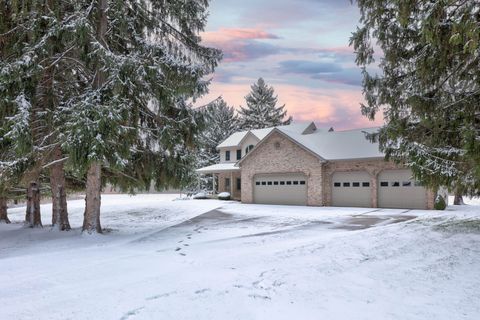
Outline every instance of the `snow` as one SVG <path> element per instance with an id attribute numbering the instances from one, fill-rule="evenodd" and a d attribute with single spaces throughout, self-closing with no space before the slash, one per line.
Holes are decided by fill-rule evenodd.
<path id="1" fill-rule="evenodd" d="M 303 135 L 300 133 L 290 131 L 287 127 L 279 127 L 278 129 L 317 155 L 326 160 L 341 160 L 352 159 L 375 158 L 383 158 L 384 154 L 380 152 L 378 143 L 373 143 L 366 139 L 365 132 L 372 133 L 379 128 L 355 129 L 357 130 L 327 132 L 329 131 L 318 130 L 311 134 L 307 134 Z"/>
<path id="2" fill-rule="evenodd" d="M 243 131 L 234 133 L 216 147 L 219 148 L 232 147 L 236 147 L 240 145 L 243 139 L 247 136 L 249 132 L 255 136 L 261 141 L 275 128 L 270 126 L 270 128 L 258 129 Z M 286 128 L 291 132 L 301 134 L 312 122 L 295 122 L 288 125 L 275 127 L 278 128 Z"/>
<path id="3" fill-rule="evenodd" d="M 25 208 L 9 209 L 12 225 L 0 225 L 0 299 L 2 319 L 308 319 L 479 319 L 480 310 L 480 199 L 466 200 L 469 205 L 448 207 L 446 211 L 436 211 L 359 208 L 327 208 L 241 204 L 233 201 L 199 200 L 176 200 L 179 195 L 110 195 L 102 197 L 102 225 L 110 231 L 100 236 L 85 236 L 80 234 L 84 200 L 69 201 L 70 219 L 74 230 L 70 232 L 23 228 L 21 224 Z M 48 224 L 50 205 L 42 205 L 43 223 Z"/>
<path id="4" fill-rule="evenodd" d="M 224 171 L 239 171 L 240 169 L 241 168 L 235 166 L 236 162 L 233 162 L 229 163 L 222 163 L 216 164 L 202 168 L 195 170 L 199 173 L 203 173 L 205 174 L 212 173 L 216 173 Z"/>

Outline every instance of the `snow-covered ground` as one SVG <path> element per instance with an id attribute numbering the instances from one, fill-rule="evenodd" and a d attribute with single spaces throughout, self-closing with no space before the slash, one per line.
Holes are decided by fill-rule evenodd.
<path id="1" fill-rule="evenodd" d="M 12 225 L 0 225 L 0 319 L 273 319 L 449 319 L 480 319 L 480 200 L 471 200 L 469 205 L 450 207 L 445 212 L 433 211 L 380 210 L 355 208 L 323 208 L 253 205 L 207 200 L 174 200 L 178 195 L 111 195 L 102 197 L 102 224 L 108 231 L 105 235 L 89 236 L 80 234 L 84 201 L 69 201 L 70 221 L 75 229 L 71 232 L 52 231 L 47 225 L 50 214 L 49 204 L 42 206 L 45 228 L 41 229 L 26 229 L 22 227 L 24 207 L 9 210 Z"/>

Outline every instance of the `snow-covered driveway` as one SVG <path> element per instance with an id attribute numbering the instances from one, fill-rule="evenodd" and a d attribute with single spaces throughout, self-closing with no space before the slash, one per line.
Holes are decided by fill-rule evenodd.
<path id="1" fill-rule="evenodd" d="M 403 319 L 480 319 L 480 206 L 465 206 L 447 212 L 361 209 L 357 208 L 323 208 L 247 205 L 230 202 L 206 201 L 170 201 L 175 197 L 163 195 L 141 195 L 136 197 L 122 196 L 104 196 L 102 218 L 103 226 L 111 232 L 101 236 L 82 236 L 78 229 L 68 233 L 53 232 L 47 226 L 42 230 L 22 229 L 20 224 L 0 225 L 0 319 Z M 80 226 L 84 201 L 71 201 L 69 205 L 72 226 Z M 10 218 L 18 223 L 22 220 L 23 208 L 11 209 Z"/>

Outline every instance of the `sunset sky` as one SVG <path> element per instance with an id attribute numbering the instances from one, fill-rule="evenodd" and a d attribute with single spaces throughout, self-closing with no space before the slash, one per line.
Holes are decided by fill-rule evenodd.
<path id="1" fill-rule="evenodd" d="M 250 85 L 260 77 L 275 88 L 280 104 L 285 104 L 289 114 L 296 120 L 305 121 L 314 121 L 320 126 L 332 126 L 338 129 L 344 129 L 375 126 L 381 124 L 381 120 L 372 123 L 361 115 L 359 105 L 362 100 L 361 77 L 360 69 L 355 65 L 353 49 L 348 46 L 350 35 L 355 30 L 359 16 L 358 8 L 346 0 L 211 0 L 210 15 L 206 32 L 202 36 L 204 44 L 222 49 L 224 53 L 224 58 L 214 76 L 209 95 L 200 102 L 207 102 L 221 95 L 232 106 L 245 105 L 244 98 L 250 90 Z"/>

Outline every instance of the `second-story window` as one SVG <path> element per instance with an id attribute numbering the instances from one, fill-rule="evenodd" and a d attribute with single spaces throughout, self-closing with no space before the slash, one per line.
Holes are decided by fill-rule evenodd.
<path id="1" fill-rule="evenodd" d="M 225 154 L 225 159 L 226 161 L 230 161 L 230 151 L 226 151 Z"/>
<path id="2" fill-rule="evenodd" d="M 250 145 L 246 148 L 245 153 L 246 154 L 251 151 L 254 147 L 254 145 Z"/>
<path id="3" fill-rule="evenodd" d="M 237 160 L 240 160 L 241 158 L 241 154 L 242 150 L 240 149 L 239 148 L 236 152 L 236 156 Z"/>

